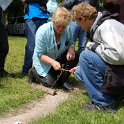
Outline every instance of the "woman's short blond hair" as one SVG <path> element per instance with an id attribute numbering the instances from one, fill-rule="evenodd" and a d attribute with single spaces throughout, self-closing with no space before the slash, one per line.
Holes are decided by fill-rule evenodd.
<path id="1" fill-rule="evenodd" d="M 64 26 L 66 26 L 70 23 L 71 19 L 71 14 L 66 8 L 62 7 L 58 7 L 55 12 L 54 12 L 52 17 L 52 21 L 58 24 L 60 24 Z"/>
<path id="2" fill-rule="evenodd" d="M 93 7 L 87 3 L 83 2 L 79 4 L 74 6 L 72 10 L 72 14 L 74 19 L 80 19 L 81 16 L 86 17 L 89 19 L 91 19 L 95 16 L 93 15 L 97 13 L 97 11 L 95 7 Z"/>

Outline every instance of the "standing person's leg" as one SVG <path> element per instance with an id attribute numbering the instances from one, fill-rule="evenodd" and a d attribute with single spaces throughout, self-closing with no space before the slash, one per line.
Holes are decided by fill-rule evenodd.
<path id="1" fill-rule="evenodd" d="M 79 30 L 80 30 L 77 26 L 77 22 L 74 20 L 70 22 L 69 27 L 71 31 L 72 35 L 72 39 L 75 43 L 77 39 L 79 34 Z"/>
<path id="2" fill-rule="evenodd" d="M 27 43 L 25 47 L 25 51 L 24 64 L 22 69 L 22 73 L 23 75 L 27 75 L 29 70 L 32 66 L 32 58 L 34 50 L 35 44 L 35 34 L 38 28 L 43 24 L 47 22 L 47 19 L 33 19 L 31 20 L 26 20 L 26 29 Z"/>
<path id="3" fill-rule="evenodd" d="M 79 54 L 85 49 L 87 37 L 86 39 L 86 33 L 77 23 L 77 26 L 79 29 L 78 44 L 78 52 Z"/>
<path id="4" fill-rule="evenodd" d="M 1 77 L 7 74 L 7 73 L 4 69 L 5 60 L 9 50 L 8 40 L 6 30 L 3 24 L 0 22 L 0 77 Z"/>
<path id="5" fill-rule="evenodd" d="M 81 51 L 85 49 L 86 39 L 86 32 L 82 29 L 81 28 L 76 21 L 72 21 L 69 25 L 69 26 L 71 30 L 72 35 L 72 39 L 75 43 L 76 42 L 78 38 L 78 53 L 80 54 Z"/>
<path id="6" fill-rule="evenodd" d="M 34 48 L 35 42 L 35 38 L 36 26 L 34 21 L 32 20 L 26 20 L 25 24 L 26 28 L 26 32 L 27 42 L 25 47 L 25 51 L 24 64 L 22 70 L 22 74 L 24 75 L 28 74 L 28 70 L 32 67 L 32 59 Z"/>
<path id="7" fill-rule="evenodd" d="M 82 52 L 79 59 L 79 68 L 77 68 L 76 73 L 76 75 L 84 84 L 87 90 L 88 94 L 91 99 L 91 101 L 95 104 L 92 104 L 88 106 L 85 106 L 88 108 L 89 106 L 89 109 L 93 109 L 93 105 L 96 105 L 104 107 L 109 106 L 114 104 L 115 102 L 113 97 L 107 94 L 102 91 L 102 86 L 104 82 L 104 74 L 106 65 L 100 57 L 95 53 L 91 51 L 87 50 L 86 50 Z"/>
<path id="8" fill-rule="evenodd" d="M 41 19 L 40 18 L 37 18 L 35 19 L 35 24 L 36 24 L 36 31 L 37 31 L 38 28 L 44 24 L 46 23 L 46 24 L 48 19 L 47 18 Z M 36 32 L 35 33 L 36 33 Z"/>
<path id="9" fill-rule="evenodd" d="M 0 5 L 0 22 L 2 22 L 2 9 Z"/>

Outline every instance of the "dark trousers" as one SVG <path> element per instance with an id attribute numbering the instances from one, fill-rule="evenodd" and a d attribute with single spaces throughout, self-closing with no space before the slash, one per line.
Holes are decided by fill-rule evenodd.
<path id="1" fill-rule="evenodd" d="M 3 73 L 4 69 L 5 59 L 9 50 L 9 48 L 7 34 L 6 30 L 3 24 L 0 22 L 0 73 Z"/>
<path id="2" fill-rule="evenodd" d="M 57 71 L 53 69 L 55 68 L 52 67 L 51 68 L 46 76 L 47 77 L 43 77 L 39 75 L 38 74 L 35 69 L 36 68 L 32 68 L 31 72 L 29 73 L 32 73 L 33 76 L 31 77 L 35 77 L 34 78 L 37 83 L 41 83 L 46 86 L 50 87 L 51 86 L 58 86 L 58 85 L 60 86 L 65 82 L 67 81 L 70 75 L 70 73 L 66 71 L 59 71 L 61 70 Z M 63 68 L 68 70 L 76 66 L 78 62 L 77 54 L 74 60 L 72 61 L 67 61 L 66 57 L 67 53 L 67 51 L 65 52 L 57 59 L 55 60 L 61 63 L 62 66 L 63 64 Z"/>

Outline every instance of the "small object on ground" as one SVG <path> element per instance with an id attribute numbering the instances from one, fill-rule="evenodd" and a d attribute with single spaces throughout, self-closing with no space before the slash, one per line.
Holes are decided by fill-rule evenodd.
<path id="1" fill-rule="evenodd" d="M 56 89 L 52 89 L 50 88 L 44 87 L 42 90 L 48 94 L 52 95 L 52 96 L 56 95 L 57 91 Z"/>
<path id="2" fill-rule="evenodd" d="M 53 96 L 57 94 L 57 90 L 55 89 L 50 88 L 52 87 L 49 88 L 39 84 L 32 84 L 32 87 L 38 89 L 40 89 L 46 93 L 49 94 Z"/>
<path id="3" fill-rule="evenodd" d="M 13 124 L 22 124 L 22 122 L 18 121 L 17 121 Z"/>

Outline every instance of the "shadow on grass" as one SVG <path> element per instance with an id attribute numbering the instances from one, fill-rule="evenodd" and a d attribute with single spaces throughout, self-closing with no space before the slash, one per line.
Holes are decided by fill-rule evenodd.
<path id="1" fill-rule="evenodd" d="M 28 75 L 22 75 L 21 72 L 11 73 L 10 71 L 9 74 L 5 76 L 4 75 L 1 79 L 5 78 L 9 78 L 18 79 L 16 78 L 22 79 L 26 77 L 28 77 Z"/>
<path id="2" fill-rule="evenodd" d="M 119 96 L 116 100 L 117 106 L 117 110 L 118 110 L 124 107 L 124 96 L 120 97 Z"/>
<path id="3" fill-rule="evenodd" d="M 73 76 L 70 76 L 68 80 L 69 84 L 71 84 L 73 87 L 78 88 L 81 90 L 85 90 L 85 88 L 82 82 L 78 80 L 75 76 L 71 75 Z"/>
<path id="4" fill-rule="evenodd" d="M 20 78 L 21 79 L 25 77 L 28 77 L 28 75 L 24 75 L 20 72 L 17 72 L 13 74 L 15 75 L 14 78 Z"/>

